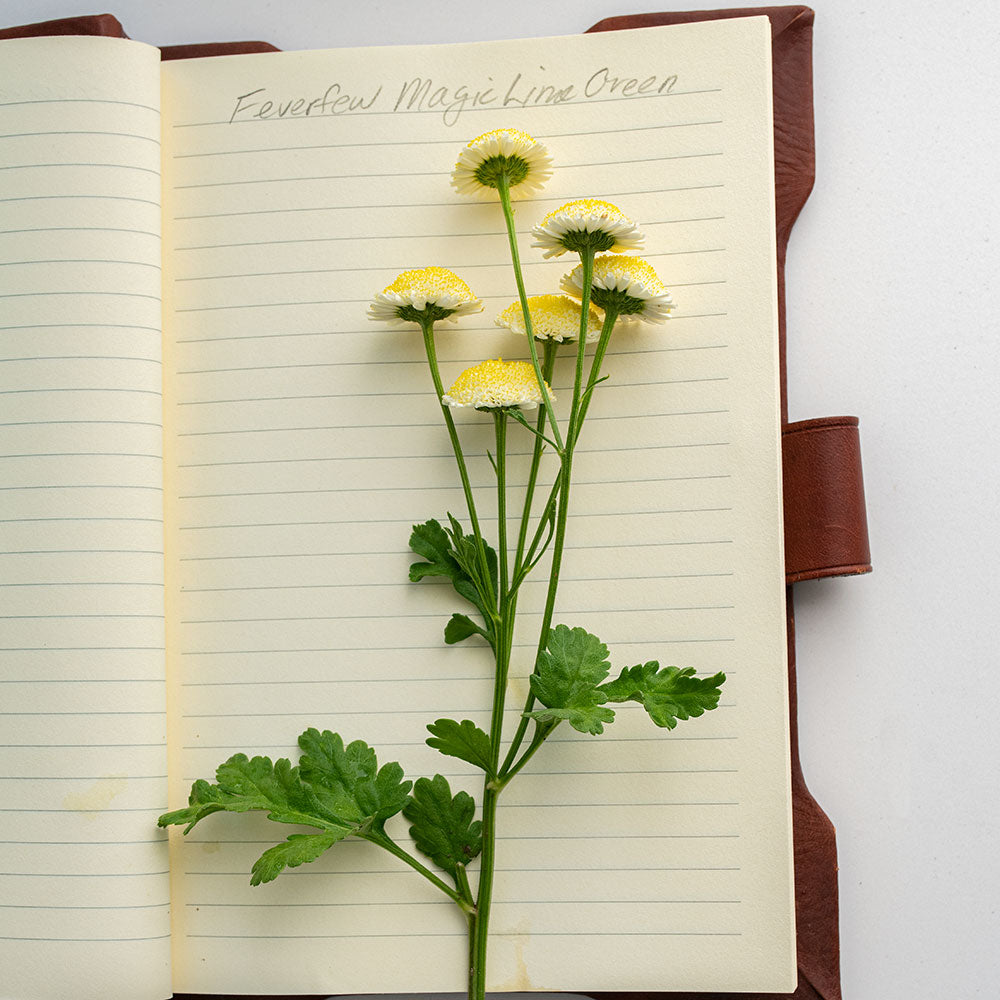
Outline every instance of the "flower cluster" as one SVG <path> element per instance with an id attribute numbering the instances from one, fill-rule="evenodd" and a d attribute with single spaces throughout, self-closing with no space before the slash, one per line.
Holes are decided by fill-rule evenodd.
<path id="1" fill-rule="evenodd" d="M 580 254 L 581 262 L 561 279 L 564 293 L 534 296 L 511 304 L 496 317 L 495 324 L 538 341 L 561 343 L 602 341 L 597 353 L 602 356 L 609 330 L 620 320 L 660 323 L 668 319 L 676 304 L 648 261 L 629 255 L 644 243 L 636 223 L 611 202 L 586 198 L 569 201 L 546 215 L 532 230 L 533 244 L 548 259 L 571 251 Z M 460 153 L 452 175 L 452 185 L 460 194 L 490 197 L 498 192 L 509 216 L 508 194 L 529 195 L 539 191 L 552 174 L 552 161 L 544 146 L 526 133 L 505 127 L 487 132 L 470 141 Z M 434 322 L 480 311 L 483 305 L 461 278 L 445 268 L 431 267 L 405 271 L 376 296 L 368 311 L 371 319 L 396 325 L 419 324 L 428 332 Z M 443 405 L 485 409 L 515 407 L 529 408 L 554 398 L 547 386 L 540 385 L 541 376 L 532 346 L 533 363 L 489 361 L 466 370 L 447 394 L 441 390 L 434 357 L 429 357 Z M 590 273 L 590 289 L 584 290 L 585 275 Z M 590 301 L 584 318 L 581 299 Z"/>

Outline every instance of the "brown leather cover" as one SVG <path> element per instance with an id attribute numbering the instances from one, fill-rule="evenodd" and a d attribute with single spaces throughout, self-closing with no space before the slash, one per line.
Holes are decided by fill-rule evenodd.
<path id="1" fill-rule="evenodd" d="M 99 35 L 123 38 L 127 37 L 120 22 L 112 14 L 84 15 L 0 29 L 0 40 L 13 38 L 61 35 Z"/>
<path id="2" fill-rule="evenodd" d="M 21 37 L 35 37 L 61 35 L 97 35 L 124 38 L 128 37 L 118 19 L 110 14 L 84 15 L 0 29 L 0 40 Z M 281 51 L 269 43 L 260 41 L 190 44 L 161 47 L 161 59 L 166 60 L 275 51 Z"/>
<path id="3" fill-rule="evenodd" d="M 814 178 L 814 154 L 811 55 L 813 12 L 807 7 L 793 6 L 637 15 L 603 20 L 589 30 L 601 31 L 761 14 L 768 15 L 772 27 L 778 287 L 787 583 L 824 576 L 863 573 L 871 570 L 856 417 L 823 418 L 788 424 L 785 356 L 786 328 L 784 270 L 786 248 L 793 223 L 811 191 Z M 788 648 L 791 726 L 794 852 L 799 982 L 795 993 L 780 995 L 795 1000 L 841 1000 L 840 983 L 836 846 L 833 826 L 809 793 L 801 772 L 797 740 L 793 590 L 787 587 Z M 47 35 L 90 34 L 126 37 L 121 25 L 112 15 L 93 15 L 0 30 L 0 38 Z M 171 59 L 278 50 L 263 41 L 163 47 L 163 59 Z M 592 993 L 607 1000 L 647 1000 L 774 1000 L 778 994 L 672 993 Z"/>
<path id="4" fill-rule="evenodd" d="M 161 47 L 161 60 L 170 60 L 216 56 L 281 51 L 270 43 L 259 41 L 242 41 L 244 42 L 190 44 Z"/>

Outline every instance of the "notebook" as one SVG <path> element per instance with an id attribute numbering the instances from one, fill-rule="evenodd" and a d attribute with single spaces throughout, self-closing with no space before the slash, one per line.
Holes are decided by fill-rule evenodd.
<path id="1" fill-rule="evenodd" d="M 513 298 L 497 206 L 461 200 L 446 183 L 460 146 L 490 127 L 522 127 L 549 146 L 557 173 L 540 197 L 516 205 L 522 238 L 544 212 L 573 197 L 604 196 L 641 220 L 651 259 L 681 304 L 666 330 L 641 328 L 615 339 L 612 371 L 580 454 L 577 503 L 558 619 L 589 622 L 623 663 L 652 657 L 730 675 L 720 711 L 666 738 L 629 719 L 611 740 L 561 739 L 501 804 L 503 837 L 491 959 L 494 989 L 792 991 L 795 968 L 779 432 L 780 408 L 770 87 L 770 27 L 763 17 L 639 31 L 474 45 L 233 56 L 162 64 L 157 49 L 113 38 L 22 39 L 2 42 L 0 273 L 5 351 L 3 366 L 5 748 L 3 955 L 14 995 L 50 995 L 165 996 L 172 990 L 221 993 L 408 992 L 461 989 L 465 934 L 456 916 L 359 842 L 345 844 L 271 886 L 250 890 L 248 866 L 274 836 L 265 822 L 206 821 L 189 840 L 166 843 L 154 818 L 232 751 L 292 755 L 297 732 L 313 724 L 365 739 L 415 776 L 440 770 L 455 784 L 473 780 L 423 746 L 425 723 L 445 713 L 477 719 L 487 683 L 484 660 L 440 645 L 446 603 L 405 581 L 409 524 L 460 506 L 415 336 L 368 323 L 365 305 L 401 269 L 437 262 L 463 273 L 487 305 L 484 316 L 440 335 L 445 372 L 519 348 L 489 318 Z M 567 267 L 521 249 L 531 290 L 548 291 Z M 472 417 L 462 425 L 487 483 L 486 428 Z"/>

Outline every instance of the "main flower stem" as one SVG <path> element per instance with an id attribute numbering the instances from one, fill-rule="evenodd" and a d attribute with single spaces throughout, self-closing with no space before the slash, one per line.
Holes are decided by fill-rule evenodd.
<path id="1" fill-rule="evenodd" d="M 476 909 L 469 919 L 470 929 L 470 941 L 469 1000 L 485 1000 L 487 947 L 495 865 L 496 827 L 497 802 L 499 791 L 487 787 L 484 791 L 482 810 L 482 827 L 483 847 L 481 855 L 481 868 Z"/>
<path id="2" fill-rule="evenodd" d="M 498 549 L 500 585 L 499 622 L 497 630 L 496 661 L 490 732 L 490 769 L 484 778 L 481 865 L 475 912 L 469 917 L 469 1000 L 483 1000 L 485 993 L 486 958 L 495 865 L 496 835 L 496 812 L 499 790 L 493 783 L 497 770 L 503 733 L 503 720 L 507 682 L 513 638 L 513 630 L 516 595 L 508 590 L 508 546 L 506 520 L 506 412 L 498 409 L 494 414 L 496 438 L 496 458 L 498 521 Z"/>

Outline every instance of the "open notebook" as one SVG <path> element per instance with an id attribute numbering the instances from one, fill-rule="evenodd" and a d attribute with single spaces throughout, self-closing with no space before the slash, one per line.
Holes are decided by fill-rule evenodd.
<path id="1" fill-rule="evenodd" d="M 171 992 L 411 992 L 462 989 L 466 930 L 453 907 L 365 842 L 347 842 L 267 887 L 249 888 L 248 867 L 279 829 L 256 817 L 211 817 L 185 841 L 155 830 L 155 817 L 234 751 L 293 757 L 296 734 L 312 724 L 366 740 L 414 777 L 440 771 L 476 795 L 475 775 L 423 745 L 426 723 L 443 715 L 483 722 L 489 660 L 440 642 L 452 604 L 431 586 L 406 584 L 409 525 L 463 506 L 416 332 L 381 329 L 364 315 L 370 297 L 404 268 L 437 264 L 457 270 L 487 307 L 437 338 L 445 379 L 482 358 L 527 353 L 491 317 L 514 298 L 498 206 L 460 199 L 447 180 L 461 145 L 489 128 L 519 127 L 546 143 L 557 169 L 541 196 L 517 205 L 520 235 L 561 202 L 585 195 L 610 199 L 643 225 L 647 254 L 680 305 L 667 327 L 640 327 L 616 337 L 576 461 L 577 485 L 557 621 L 586 625 L 609 643 L 616 666 L 652 659 L 729 675 L 721 709 L 668 735 L 629 711 L 600 739 L 562 733 L 501 799 L 501 844 L 491 959 L 494 989 L 791 991 L 795 984 L 780 486 L 768 21 L 744 18 L 631 32 L 469 45 L 246 55 L 162 64 L 155 48 L 107 37 L 28 39 L 0 42 L 0 578 L 3 638 L 0 962 L 9 996 L 164 997 Z M 524 689 L 541 583 L 526 588 L 512 685 Z M 544 260 L 522 240 L 529 294 L 553 290 L 568 264 Z M 462 418 L 475 481 L 488 485 L 488 419 Z M 557 368 L 556 393 L 572 377 Z"/>

